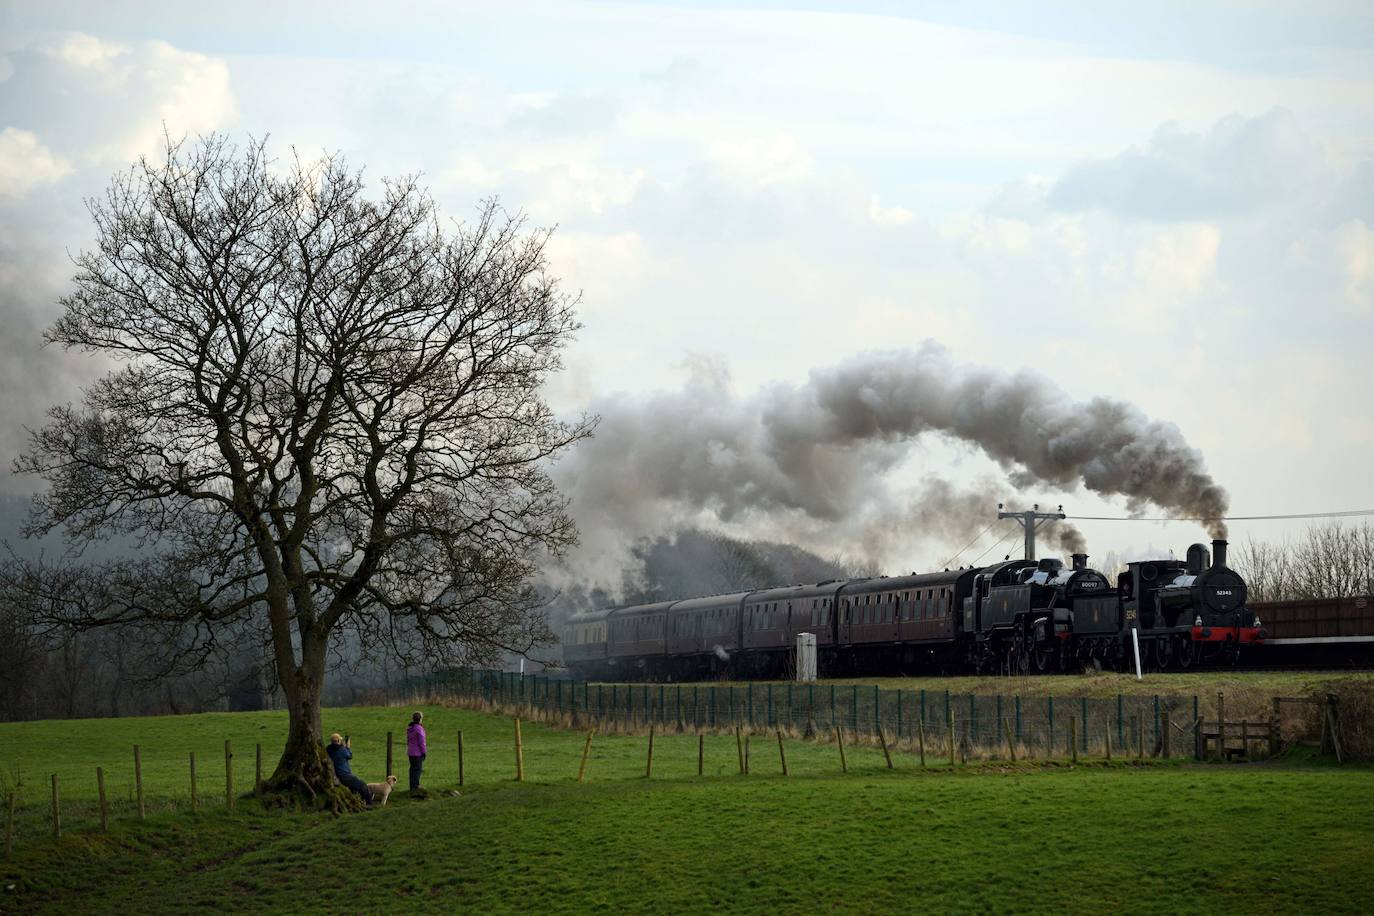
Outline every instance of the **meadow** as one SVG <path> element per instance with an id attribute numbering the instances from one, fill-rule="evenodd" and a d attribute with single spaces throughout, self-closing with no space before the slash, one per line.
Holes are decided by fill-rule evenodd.
<path id="1" fill-rule="evenodd" d="M 835 744 L 788 740 L 788 776 L 783 777 L 775 739 L 757 735 L 750 744 L 751 775 L 740 776 L 734 735 L 706 736 L 704 776 L 698 777 L 695 735 L 656 735 L 652 778 L 646 779 L 647 735 L 597 736 L 583 785 L 575 779 L 586 735 L 524 722 L 525 782 L 514 782 L 513 722 L 505 716 L 423 705 L 431 736 L 426 801 L 406 797 L 403 751 L 395 751 L 403 786 L 386 808 L 343 817 L 265 812 L 246 796 L 224 809 L 223 741 L 232 741 L 237 787 L 251 788 L 254 744 L 263 743 L 265 768 L 285 726 L 280 712 L 0 724 L 0 768 L 20 777 L 19 835 L 13 855 L 0 863 L 0 912 L 181 912 L 208 908 L 289 912 L 310 909 L 441 911 L 690 912 L 716 907 L 745 912 L 995 911 L 1144 912 L 1357 912 L 1374 892 L 1374 768 L 1330 765 L 1301 750 L 1264 764 L 1218 765 L 1124 761 L 983 762 L 957 766 L 900 752 L 890 771 L 880 749 L 850 746 L 843 774 Z M 409 707 L 327 710 L 324 725 L 352 735 L 358 772 L 371 781 L 384 770 L 386 730 L 401 736 Z M 95 766 L 104 766 L 112 807 L 110 832 L 101 833 L 94 821 Z M 46 778 L 60 775 L 65 829 L 61 840 L 51 839 Z M 139 822 L 132 800 L 132 743 L 141 744 L 147 819 Z M 200 809 L 190 810 L 188 761 L 193 749 L 200 765 Z M 457 787 L 457 730 L 464 734 L 464 786 Z"/>

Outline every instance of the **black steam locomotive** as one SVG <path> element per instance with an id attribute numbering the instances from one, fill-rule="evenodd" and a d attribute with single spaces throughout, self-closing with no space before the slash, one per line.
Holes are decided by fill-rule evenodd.
<path id="1" fill-rule="evenodd" d="M 1132 668 L 1138 651 L 1141 665 L 1152 669 L 1188 668 L 1203 662 L 1235 661 L 1243 647 L 1264 641 L 1262 623 L 1247 609 L 1244 579 L 1226 566 L 1226 540 L 1214 540 L 1211 554 L 1203 544 L 1192 544 L 1185 559 L 1132 562 L 1113 588 L 1104 574 L 1088 567 L 1085 554 L 1074 554 L 1069 568 L 1058 559 L 1008 561 L 996 565 L 905 576 L 838 580 L 583 613 L 570 618 L 564 637 L 564 662 L 579 676 L 596 679 L 670 680 L 721 677 L 778 677 L 787 675 L 799 634 L 814 634 L 821 675 L 910 673 L 923 670 L 1021 673 L 1071 669 L 1087 664 L 1102 668 Z"/>

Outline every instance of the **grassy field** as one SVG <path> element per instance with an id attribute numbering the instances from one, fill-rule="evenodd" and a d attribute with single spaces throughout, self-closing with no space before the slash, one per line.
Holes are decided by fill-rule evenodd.
<path id="1" fill-rule="evenodd" d="M 1374 893 L 1374 769 L 1331 766 L 1301 755 L 1270 763 L 1233 766 L 985 764 L 920 768 L 905 754 L 889 772 L 878 750 L 851 748 L 848 775 L 841 775 L 834 746 L 788 742 L 789 777 L 781 776 L 776 743 L 755 739 L 750 777 L 739 777 L 733 736 L 708 738 L 706 778 L 697 779 L 695 737 L 659 736 L 652 781 L 644 779 L 646 737 L 599 737 L 585 785 L 574 783 L 584 735 L 526 725 L 526 783 L 515 784 L 510 720 L 468 711 L 430 708 L 430 801 L 412 801 L 402 791 L 387 808 L 347 817 L 269 814 L 243 799 L 231 815 L 223 807 L 223 740 L 234 741 L 240 785 L 252 782 L 252 744 L 274 745 L 284 724 L 279 714 L 242 714 L 0 725 L 0 766 L 21 768 L 24 833 L 12 859 L 0 863 L 0 912 L 142 912 L 214 910 L 410 910 L 693 912 L 715 907 L 748 912 L 996 911 L 1145 912 L 1359 912 Z M 328 712 L 324 725 L 353 735 L 359 774 L 375 779 L 383 768 L 385 730 L 402 731 L 406 709 L 348 709 Z M 142 743 L 150 817 L 138 823 L 124 794 L 109 835 L 97 832 L 80 811 L 94 796 L 94 766 L 105 765 L 112 796 L 131 782 L 133 741 Z M 61 842 L 46 837 L 44 774 L 58 771 L 71 818 Z M 204 756 L 204 809 L 189 813 L 185 760 L 191 749 Z M 467 783 L 456 797 L 456 732 L 465 734 Z"/>

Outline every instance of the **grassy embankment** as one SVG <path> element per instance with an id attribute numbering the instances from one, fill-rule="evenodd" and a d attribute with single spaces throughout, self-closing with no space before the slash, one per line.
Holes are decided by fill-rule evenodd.
<path id="1" fill-rule="evenodd" d="M 751 776 L 739 777 L 733 737 L 708 737 L 706 779 L 696 779 L 696 738 L 658 737 L 653 780 L 644 780 L 646 737 L 603 737 L 595 745 L 587 784 L 574 783 L 583 735 L 526 725 L 526 784 L 514 784 L 510 720 L 462 710 L 430 709 L 430 801 L 410 801 L 402 790 L 388 808 L 347 817 L 268 814 L 242 799 L 232 815 L 223 810 L 223 739 L 234 741 L 239 785 L 251 783 L 253 742 L 273 746 L 282 732 L 282 715 L 266 713 L 0 725 L 0 767 L 18 763 L 24 781 L 23 838 L 12 860 L 0 863 L 0 910 L 145 912 L 213 908 L 377 910 L 698 911 L 712 906 L 759 912 L 908 910 L 1361 911 L 1373 892 L 1374 769 L 1310 765 L 1302 759 L 1244 766 L 1032 765 L 930 765 L 925 773 L 905 754 L 890 772 L 875 749 L 853 749 L 843 776 L 833 746 L 788 742 L 789 777 L 781 777 L 775 742 L 755 740 Z M 325 726 L 353 734 L 359 772 L 369 779 L 381 774 L 386 728 L 400 734 L 405 709 L 347 709 L 327 713 Z M 105 765 L 110 793 L 122 801 L 108 836 L 96 832 L 90 812 L 96 764 Z M 46 774 L 59 772 L 70 825 L 60 843 L 45 837 Z M 128 803 L 133 741 L 142 743 L 149 819 L 139 824 Z M 202 760 L 204 809 L 187 812 L 186 756 L 192 748 Z M 467 784 L 455 798 L 457 728 L 465 730 Z"/>

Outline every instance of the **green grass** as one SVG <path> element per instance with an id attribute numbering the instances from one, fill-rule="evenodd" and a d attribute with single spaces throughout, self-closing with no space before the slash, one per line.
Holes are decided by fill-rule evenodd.
<path id="1" fill-rule="evenodd" d="M 525 725 L 527 783 L 515 784 L 510 720 L 468 711 L 427 709 L 431 738 L 428 802 L 397 795 L 386 809 L 342 817 L 269 813 L 243 800 L 232 815 L 223 811 L 222 742 L 234 740 L 243 787 L 251 781 L 251 744 L 280 740 L 282 716 L 268 713 L 0 725 L 0 764 L 22 761 L 28 827 L 13 860 L 0 862 L 0 912 L 255 910 L 633 912 L 695 912 L 712 908 L 761 913 L 831 911 L 1362 912 L 1374 891 L 1374 769 L 1319 765 L 1302 756 L 1268 764 L 1235 766 L 1007 765 L 931 766 L 923 773 L 908 754 L 889 772 L 877 750 L 851 748 L 849 775 L 840 775 L 835 747 L 788 741 L 789 778 L 780 776 L 776 742 L 754 739 L 752 776 L 739 777 L 733 736 L 708 738 L 706 778 L 697 779 L 695 736 L 658 736 L 653 780 L 642 778 L 647 737 L 598 737 L 586 785 L 573 782 L 584 735 Z M 76 822 L 59 843 L 45 837 L 37 774 L 56 769 L 73 806 L 93 798 L 95 763 L 128 780 L 133 766 L 115 761 L 136 738 L 142 743 L 151 814 L 145 823 L 121 810 L 108 835 Z M 349 709 L 328 712 L 325 727 L 352 733 L 359 774 L 374 779 L 383 767 L 385 730 L 401 733 L 407 709 Z M 207 758 L 205 795 L 214 803 L 194 814 L 185 811 L 184 756 L 193 747 Z M 468 785 L 454 798 L 457 728 L 465 730 Z"/>

